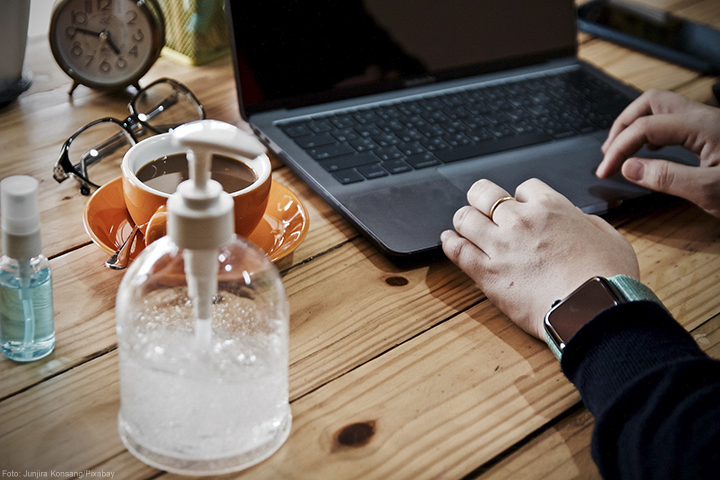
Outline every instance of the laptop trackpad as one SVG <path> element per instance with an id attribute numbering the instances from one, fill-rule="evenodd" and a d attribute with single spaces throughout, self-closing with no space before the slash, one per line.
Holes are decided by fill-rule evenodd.
<path id="1" fill-rule="evenodd" d="M 465 193 L 439 174 L 431 180 L 391 187 L 371 193 L 355 195 L 343 202 L 354 215 L 359 223 L 363 224 L 376 241 L 395 254 L 401 254 L 431 248 L 440 244 L 440 235 L 444 230 L 452 228 L 452 218 L 455 211 L 467 202 Z"/>
<path id="2" fill-rule="evenodd" d="M 567 197 L 575 204 L 588 213 L 603 212 L 625 200 L 646 194 L 648 190 L 628 182 L 618 175 L 610 179 L 600 180 L 594 173 L 603 156 L 600 148 L 601 142 L 594 138 L 585 136 L 536 146 L 448 166 L 441 170 L 442 174 L 461 190 L 466 192 L 476 179 L 485 178 L 498 184 L 512 194 L 517 186 L 530 178 L 538 178 Z"/>

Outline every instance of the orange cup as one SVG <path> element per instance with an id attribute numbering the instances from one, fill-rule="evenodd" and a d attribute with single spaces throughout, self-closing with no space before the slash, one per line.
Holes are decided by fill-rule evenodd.
<path id="1" fill-rule="evenodd" d="M 171 194 L 152 188 L 137 178 L 137 172 L 144 166 L 152 161 L 166 156 L 186 152 L 182 148 L 172 145 L 172 132 L 154 136 L 143 140 L 128 150 L 123 159 L 121 168 L 123 192 L 126 207 L 134 223 L 140 226 L 145 236 L 145 243 L 148 244 L 166 234 L 166 217 L 165 204 Z M 261 221 L 267 206 L 271 184 L 271 165 L 266 153 L 251 159 L 238 155 L 224 153 L 222 155 L 243 163 L 255 173 L 255 181 L 243 189 L 233 192 L 227 192 L 234 201 L 234 211 L 235 231 L 239 236 L 247 237 Z"/>

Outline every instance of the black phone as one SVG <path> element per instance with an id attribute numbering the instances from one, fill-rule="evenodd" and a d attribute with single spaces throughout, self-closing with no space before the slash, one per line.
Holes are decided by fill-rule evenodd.
<path id="1" fill-rule="evenodd" d="M 720 74 L 720 30 L 680 18 L 661 10 L 634 3 L 611 0 L 594 0 L 577 8 L 579 29 L 588 33 L 686 67 L 707 74 L 715 75 Z"/>

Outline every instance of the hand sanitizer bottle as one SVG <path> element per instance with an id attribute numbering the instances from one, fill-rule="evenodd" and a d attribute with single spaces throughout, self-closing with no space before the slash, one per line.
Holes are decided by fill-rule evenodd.
<path id="1" fill-rule="evenodd" d="M 254 156 L 265 149 L 256 139 L 225 123 L 207 120 L 184 125 L 172 131 L 173 142 L 187 149 L 190 179 L 180 184 L 168 203 L 167 235 L 151 244 L 131 265 L 121 283 L 117 296 L 116 311 L 119 352 L 121 405 L 118 421 L 120 438 L 131 453 L 149 465 L 175 473 L 190 475 L 211 475 L 238 471 L 260 462 L 281 447 L 290 432 L 291 420 L 288 392 L 288 307 L 284 288 L 276 268 L 259 248 L 234 235 L 233 201 L 210 176 L 211 153 Z"/>
<path id="2" fill-rule="evenodd" d="M 38 204 L 38 181 L 28 176 L 10 176 L 0 182 L 0 210 L 2 230 L 2 247 L 4 255 L 0 259 L 0 350 L 5 357 L 18 362 L 29 362 L 45 357 L 53 351 L 55 344 L 55 336 L 53 318 L 52 283 L 49 261 L 41 253 L 40 226 Z"/>

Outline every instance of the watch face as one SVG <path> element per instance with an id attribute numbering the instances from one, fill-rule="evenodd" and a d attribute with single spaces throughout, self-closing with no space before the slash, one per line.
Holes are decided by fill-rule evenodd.
<path id="1" fill-rule="evenodd" d="M 158 46 L 154 41 L 152 16 L 143 3 L 135 0 L 67 0 L 57 6 L 52 18 L 50 39 L 56 59 L 66 72 L 81 83 L 96 87 L 106 87 L 125 86 L 134 82 L 147 71 L 156 58 Z"/>
<path id="2" fill-rule="evenodd" d="M 618 299 L 611 289 L 606 280 L 600 277 L 595 277 L 582 285 L 548 313 L 545 323 L 551 330 L 559 344 L 563 347 L 577 332 L 583 326 L 603 311 L 620 303 Z"/>

